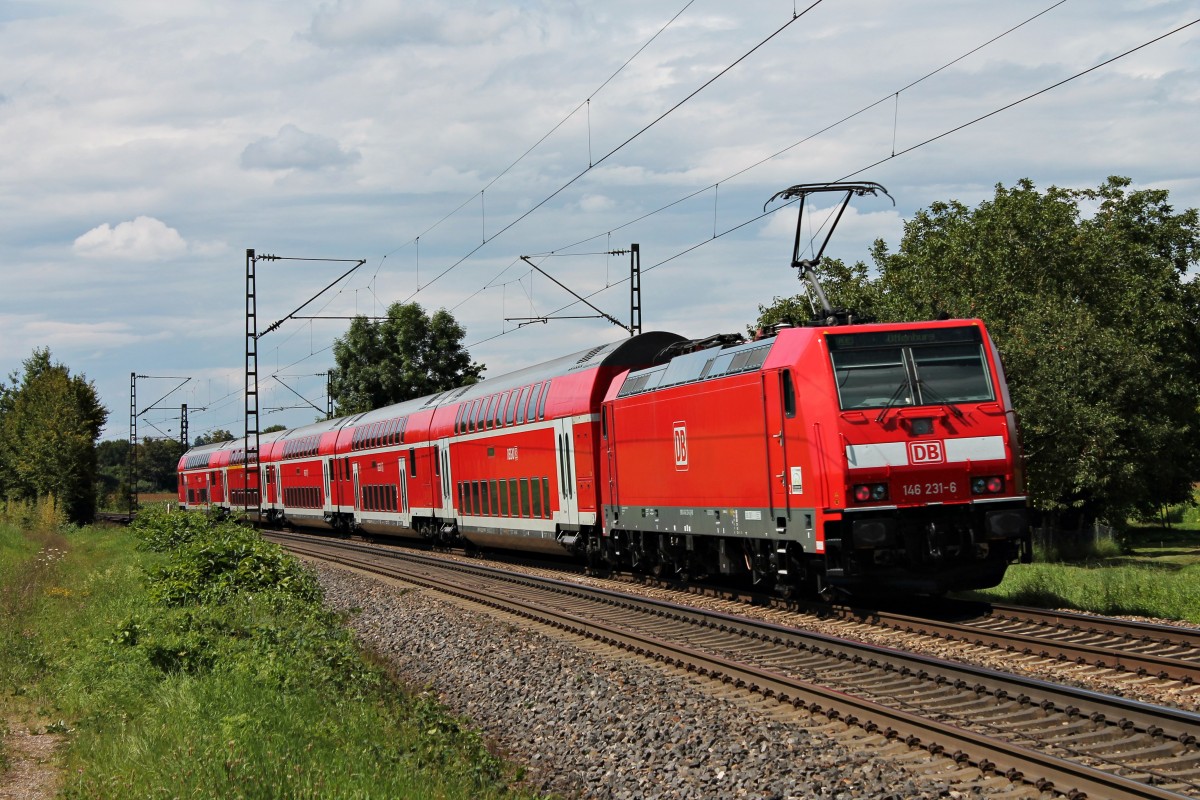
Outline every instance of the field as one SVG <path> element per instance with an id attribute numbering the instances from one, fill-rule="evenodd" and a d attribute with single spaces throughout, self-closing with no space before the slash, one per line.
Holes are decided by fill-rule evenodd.
<path id="1" fill-rule="evenodd" d="M 175 513 L 164 527 L 138 533 L 120 527 L 33 532 L 0 525 L 0 730 L 62 739 L 57 773 L 61 795 L 70 798 L 220 797 L 315 797 L 510 798 L 530 796 L 509 786 L 520 775 L 488 751 L 476 733 L 442 712 L 434 696 L 400 687 L 356 647 L 340 619 L 322 608 L 316 581 L 290 557 L 237 525 L 212 526 L 200 516 Z M 0 769 L 18 753 L 0 746 Z"/>

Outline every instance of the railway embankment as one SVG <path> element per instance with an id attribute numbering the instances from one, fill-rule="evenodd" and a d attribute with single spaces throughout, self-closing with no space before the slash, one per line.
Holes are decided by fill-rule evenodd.
<path id="1" fill-rule="evenodd" d="M 365 656 L 337 614 L 325 608 L 314 576 L 254 533 L 234 525 L 211 525 L 200 516 L 151 514 L 131 528 L 90 528 L 41 533 L 0 525 L 0 734 L 0 797 L 140 798 L 154 796 L 257 797 L 530 797 L 526 790 L 509 786 L 520 774 L 491 753 L 477 734 L 444 712 L 429 692 L 409 692 L 396 685 L 387 671 Z"/>

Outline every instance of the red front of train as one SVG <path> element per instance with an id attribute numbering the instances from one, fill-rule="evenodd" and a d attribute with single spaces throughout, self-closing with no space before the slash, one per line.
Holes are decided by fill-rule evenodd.
<path id="1" fill-rule="evenodd" d="M 980 320 L 786 329 L 770 339 L 685 353 L 660 366 L 632 373 L 611 391 L 603 412 L 603 441 L 609 493 L 604 506 L 606 531 L 601 550 L 610 562 L 683 575 L 749 575 L 757 582 L 818 590 L 887 588 L 932 593 L 996 585 L 1010 562 L 1029 559 L 1030 547 L 1017 427 L 996 349 Z"/>

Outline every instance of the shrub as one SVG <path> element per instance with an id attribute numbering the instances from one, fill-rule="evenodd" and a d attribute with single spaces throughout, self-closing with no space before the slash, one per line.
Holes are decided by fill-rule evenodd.
<path id="1" fill-rule="evenodd" d="M 161 516 L 168 520 L 164 528 L 143 538 L 149 547 L 165 547 L 174 542 L 173 558 L 166 564 L 149 572 L 151 596 L 167 605 L 176 606 L 227 602 L 239 593 L 276 595 L 280 601 L 295 600 L 318 603 L 323 595 L 315 577 L 281 548 L 265 541 L 255 532 L 231 522 L 211 522 L 199 515 L 175 513 Z M 190 515 L 194 519 L 184 523 L 175 522 L 172 518 Z"/>

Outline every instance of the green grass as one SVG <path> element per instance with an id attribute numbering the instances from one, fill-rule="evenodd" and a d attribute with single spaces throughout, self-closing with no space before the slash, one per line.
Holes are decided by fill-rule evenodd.
<path id="1" fill-rule="evenodd" d="M 1010 566 L 1003 582 L 997 588 L 970 594 L 981 599 L 1052 608 L 1068 608 L 1110 615 L 1129 615 L 1181 620 L 1200 625 L 1200 524 L 1185 522 L 1168 529 L 1156 527 L 1133 527 L 1122 548 L 1111 544 L 1079 554 L 1071 560 L 1039 561 L 1029 565 Z"/>
<path id="2" fill-rule="evenodd" d="M 38 543 L 9 529 L 0 535 L 0 574 L 25 575 L 27 590 L 0 622 L 0 694 L 9 720 L 18 714 L 27 724 L 69 733 L 62 796 L 69 798 L 226 797 L 238 798 L 502 798 L 530 796 L 507 786 L 518 774 L 487 751 L 478 734 L 444 713 L 428 694 L 406 692 L 359 651 L 339 618 L 321 608 L 316 581 L 292 559 L 244 529 L 175 514 L 141 533 L 141 549 L 135 548 L 135 533 L 117 527 L 68 531 L 64 559 L 38 565 Z"/>

